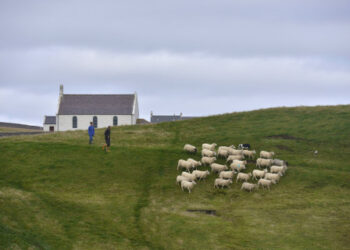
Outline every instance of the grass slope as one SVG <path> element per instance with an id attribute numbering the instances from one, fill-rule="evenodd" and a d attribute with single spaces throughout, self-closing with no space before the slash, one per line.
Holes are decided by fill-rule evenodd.
<path id="1" fill-rule="evenodd" d="M 87 131 L 80 131 L 31 136 L 23 136 L 0 139 L 0 248 L 63 249 L 243 249 L 347 249 L 350 244 L 350 105 L 346 106 L 279 108 L 221 115 L 191 120 L 153 125 L 129 126 L 113 128 L 111 153 L 104 153 L 100 147 L 103 142 L 103 130 L 97 130 L 95 145 L 88 145 Z M 189 143 L 199 146 L 204 142 L 215 142 L 219 145 L 249 143 L 258 151 L 265 149 L 275 151 L 278 158 L 287 160 L 290 165 L 287 175 L 269 191 L 260 190 L 252 193 L 242 192 L 239 184 L 234 183 L 230 189 L 218 190 L 213 189 L 214 175 L 198 184 L 192 194 L 184 193 L 175 183 L 177 159 L 190 157 L 181 150 L 184 144 Z M 217 211 L 217 216 L 186 212 L 187 209 L 213 209 Z M 316 148 L 319 152 L 318 157 L 312 154 Z M 200 159 L 199 153 L 192 158 Z M 248 170 L 252 170 L 254 166 L 250 164 Z"/>

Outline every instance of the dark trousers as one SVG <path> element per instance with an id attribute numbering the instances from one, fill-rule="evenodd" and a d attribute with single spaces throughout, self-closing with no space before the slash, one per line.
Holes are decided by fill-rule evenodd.
<path id="1" fill-rule="evenodd" d="M 110 137 L 105 137 L 105 141 L 107 145 L 107 147 L 110 147 Z"/>
<path id="2" fill-rule="evenodd" d="M 91 135 L 89 135 L 89 144 L 91 144 L 93 140 L 93 136 Z"/>

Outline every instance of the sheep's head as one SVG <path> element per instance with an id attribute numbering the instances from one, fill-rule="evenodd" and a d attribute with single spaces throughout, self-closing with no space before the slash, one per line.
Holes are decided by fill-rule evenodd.
<path id="1" fill-rule="evenodd" d="M 273 152 L 271 152 L 271 155 L 274 156 L 276 154 Z"/>
<path id="2" fill-rule="evenodd" d="M 264 172 L 267 173 L 269 171 L 266 169 L 264 169 Z"/>
<path id="3" fill-rule="evenodd" d="M 248 176 L 251 177 L 252 175 L 252 173 L 248 173 Z"/>

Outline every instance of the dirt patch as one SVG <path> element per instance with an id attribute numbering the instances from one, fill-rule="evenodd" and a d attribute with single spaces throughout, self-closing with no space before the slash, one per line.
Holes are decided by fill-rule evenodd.
<path id="1" fill-rule="evenodd" d="M 278 139 L 293 140 L 305 140 L 304 138 L 300 138 L 296 137 L 286 134 L 280 134 L 278 135 L 272 135 L 265 137 L 268 139 Z"/>
<path id="2" fill-rule="evenodd" d="M 292 152 L 294 151 L 294 150 L 287 146 L 283 145 L 276 145 L 277 148 L 281 150 Z"/>
<path id="3" fill-rule="evenodd" d="M 187 212 L 197 212 L 206 214 L 216 216 L 216 210 L 204 209 L 187 209 Z"/>

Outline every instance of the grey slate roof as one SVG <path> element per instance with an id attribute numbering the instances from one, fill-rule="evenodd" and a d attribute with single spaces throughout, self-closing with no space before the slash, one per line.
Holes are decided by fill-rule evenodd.
<path id="1" fill-rule="evenodd" d="M 184 120 L 196 118 L 196 117 L 183 116 L 175 115 L 155 115 L 151 116 L 151 123 L 169 122 L 173 121 Z"/>
<path id="2" fill-rule="evenodd" d="M 64 94 L 62 97 L 59 108 L 58 115 L 131 115 L 133 111 L 133 107 L 135 95 L 134 94 L 104 95 L 91 95 L 69 94 Z"/>
<path id="3" fill-rule="evenodd" d="M 56 116 L 45 116 L 45 119 L 44 124 L 56 124 Z"/>

